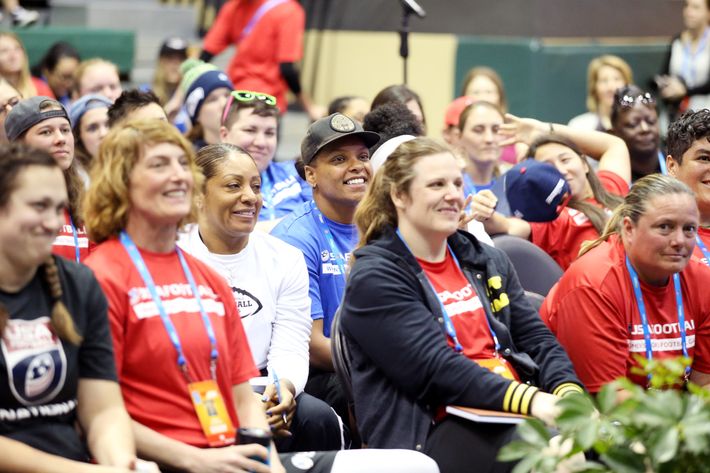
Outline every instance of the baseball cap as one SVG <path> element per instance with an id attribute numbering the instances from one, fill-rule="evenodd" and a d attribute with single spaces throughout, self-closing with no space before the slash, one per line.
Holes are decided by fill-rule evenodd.
<path id="1" fill-rule="evenodd" d="M 546 222 L 556 219 L 560 211 L 567 203 L 572 195 L 568 184 L 562 175 L 553 165 L 537 161 L 533 159 L 527 159 L 517 164 L 503 176 L 505 193 L 509 204 L 512 215 L 530 222 Z"/>
<path id="2" fill-rule="evenodd" d="M 160 57 L 167 56 L 177 56 L 182 58 L 183 60 L 187 58 L 187 54 L 188 44 L 186 40 L 182 38 L 178 37 L 168 37 L 162 44 L 160 48 L 159 55 Z"/>
<path id="3" fill-rule="evenodd" d="M 460 116 L 464 109 L 475 102 L 475 100 L 468 96 L 463 96 L 457 98 L 448 105 L 445 112 L 445 124 L 447 127 L 454 126 L 458 126 L 459 122 Z"/>
<path id="4" fill-rule="evenodd" d="M 380 135 L 374 132 L 365 131 L 360 124 L 349 117 L 340 113 L 336 113 L 320 119 L 311 124 L 307 131 L 306 135 L 301 144 L 301 157 L 304 164 L 310 164 L 318 153 L 327 145 L 335 141 L 345 137 L 353 136 L 361 138 L 368 148 L 373 147 L 380 139 Z"/>
<path id="5" fill-rule="evenodd" d="M 38 123 L 51 118 L 58 117 L 64 117 L 71 124 L 67 111 L 61 103 L 54 99 L 44 96 L 37 96 L 22 100 L 16 105 L 12 109 L 8 114 L 4 123 L 7 138 L 11 142 L 16 140 L 27 130 Z"/>

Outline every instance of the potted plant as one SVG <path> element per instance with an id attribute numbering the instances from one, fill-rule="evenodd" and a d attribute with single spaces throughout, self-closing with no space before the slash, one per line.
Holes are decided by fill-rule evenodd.
<path id="1" fill-rule="evenodd" d="M 602 388 L 595 398 L 585 395 L 569 396 L 559 401 L 560 413 L 557 419 L 557 427 L 561 438 L 552 445 L 562 445 L 566 448 L 551 448 L 550 440 L 553 435 L 539 420 L 528 420 L 518 427 L 520 440 L 513 441 L 501 450 L 498 459 L 506 461 L 520 460 L 513 472 L 553 473 L 574 455 L 586 452 L 600 461 L 583 461 L 572 467 L 566 465 L 567 471 L 592 472 L 641 473 L 697 473 L 710 471 L 710 392 L 689 382 L 682 390 L 679 381 L 692 360 L 685 358 L 674 358 L 660 361 L 639 359 L 640 371 L 650 376 L 650 389 L 645 389 L 624 378 Z"/>

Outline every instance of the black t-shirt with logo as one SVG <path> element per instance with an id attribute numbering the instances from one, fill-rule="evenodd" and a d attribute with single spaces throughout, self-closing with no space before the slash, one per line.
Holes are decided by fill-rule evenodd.
<path id="1" fill-rule="evenodd" d="M 76 426 L 78 382 L 80 378 L 116 381 L 115 368 L 107 315 L 107 302 L 91 270 L 81 265 L 56 257 L 63 293 L 62 300 L 67 307 L 83 340 L 79 347 L 60 339 L 51 328 L 51 301 L 47 286 L 39 272 L 20 292 L 11 294 L 0 291 L 0 301 L 11 315 L 0 339 L 0 435 L 20 441 L 40 450 L 71 459 L 84 461 L 88 459 L 88 453 Z"/>

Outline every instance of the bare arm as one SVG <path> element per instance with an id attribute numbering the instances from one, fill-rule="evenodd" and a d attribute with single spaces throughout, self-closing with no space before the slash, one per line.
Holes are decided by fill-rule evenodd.
<path id="1" fill-rule="evenodd" d="M 497 203 L 497 197 L 489 190 L 482 190 L 476 194 L 473 198 L 471 206 L 473 217 L 483 223 L 486 231 L 489 235 L 504 234 L 508 234 L 526 239 L 529 239 L 531 234 L 531 227 L 529 223 L 521 219 L 513 217 L 506 217 L 494 210 Z"/>
<path id="2" fill-rule="evenodd" d="M 127 468 L 131 466 L 136 458 L 134 441 L 131 429 L 131 421 L 125 409 L 118 383 L 112 381 L 93 379 L 80 379 L 78 387 L 78 418 L 87 435 L 87 443 L 90 451 L 99 464 L 117 466 Z"/>
<path id="3" fill-rule="evenodd" d="M 689 380 L 694 383 L 706 389 L 710 389 L 710 374 L 700 372 L 696 370 L 692 370 L 690 376 Z"/>
<path id="4" fill-rule="evenodd" d="M 7 473 L 129 473 L 129 468 L 107 467 L 74 461 L 61 457 L 43 452 L 18 441 L 6 437 L 0 436 L 0 471 Z"/>
<path id="5" fill-rule="evenodd" d="M 333 372 L 334 369 L 331 352 L 331 342 L 329 338 L 325 337 L 323 330 L 323 319 L 318 319 L 313 321 L 309 346 L 310 354 L 310 361 L 311 365 L 321 370 Z"/>
<path id="6" fill-rule="evenodd" d="M 579 129 L 560 124 L 551 124 L 528 118 L 520 118 L 507 113 L 506 121 L 501 130 L 501 134 L 507 138 L 501 144 L 520 143 L 525 143 L 529 145 L 536 138 L 546 133 L 553 132 L 566 138 L 575 143 L 583 153 L 599 161 L 599 169 L 613 172 L 623 178 L 626 182 L 630 182 L 631 176 L 631 169 L 629 152 L 624 141 L 617 137 L 607 133 L 590 130 Z"/>

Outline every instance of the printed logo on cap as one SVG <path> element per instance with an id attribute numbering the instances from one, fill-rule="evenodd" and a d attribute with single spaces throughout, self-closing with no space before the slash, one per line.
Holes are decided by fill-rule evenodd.
<path id="1" fill-rule="evenodd" d="M 25 405 L 41 404 L 54 398 L 64 385 L 67 367 L 66 357 L 60 340 L 51 328 L 51 323 L 49 317 L 42 317 L 31 321 L 23 320 L 8 320 L 2 339 L 0 343 L 6 361 L 9 384 L 14 397 L 21 403 Z"/>
<path id="2" fill-rule="evenodd" d="M 332 129 L 336 131 L 345 133 L 354 131 L 356 128 L 355 124 L 352 119 L 344 115 L 340 114 L 335 114 L 330 121 L 330 125 Z"/>

